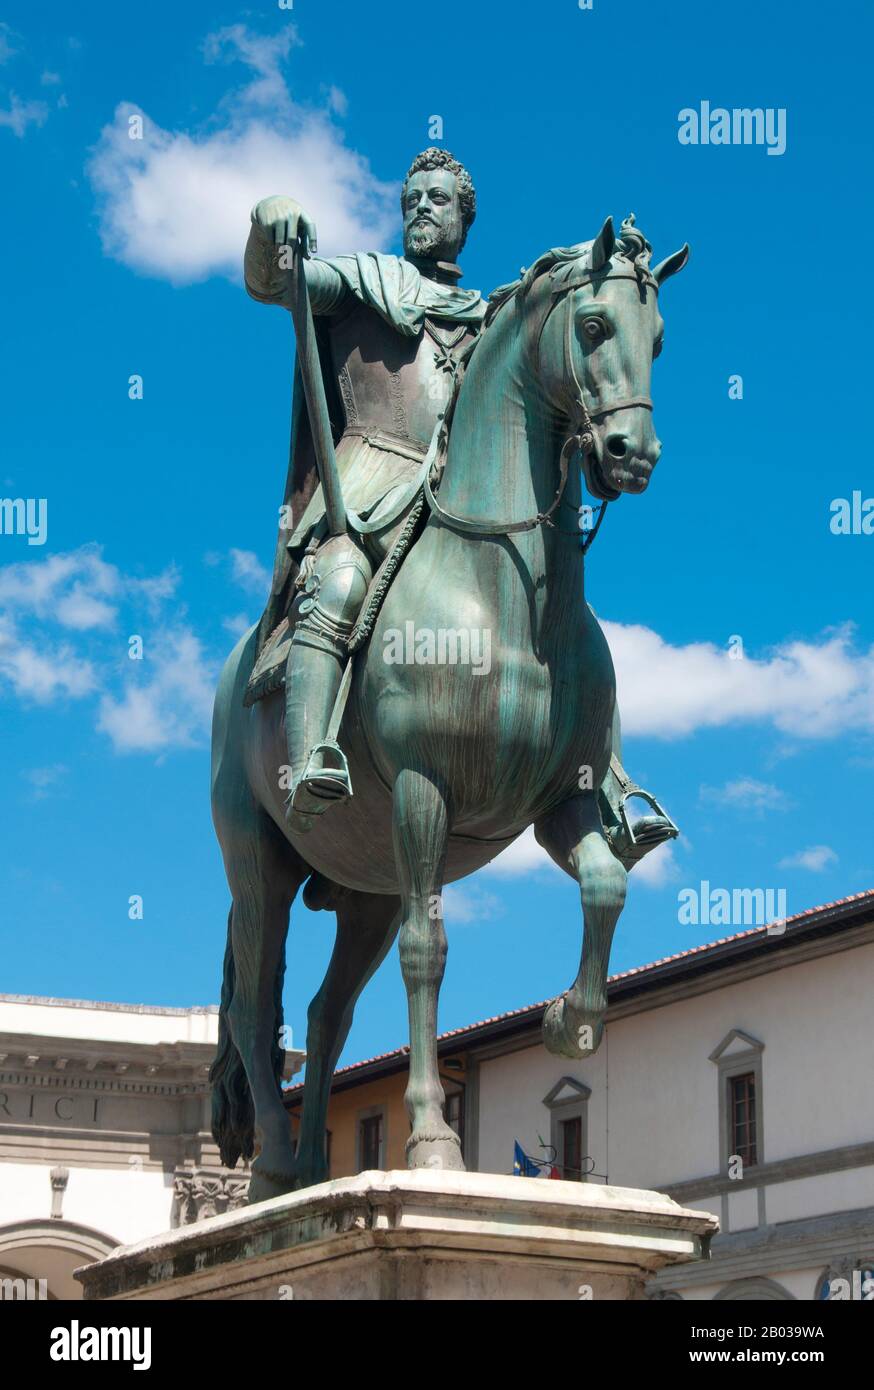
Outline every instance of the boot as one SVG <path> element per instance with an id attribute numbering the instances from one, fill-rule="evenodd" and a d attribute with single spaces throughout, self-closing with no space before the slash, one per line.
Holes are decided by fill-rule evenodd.
<path id="1" fill-rule="evenodd" d="M 300 834 L 312 829 L 316 818 L 337 801 L 348 799 L 352 792 L 347 760 L 335 740 L 326 737 L 344 669 L 344 659 L 330 643 L 297 630 L 293 638 L 286 666 L 286 731 L 289 763 L 292 770 L 292 787 L 286 802 L 286 819 L 290 827 Z"/>

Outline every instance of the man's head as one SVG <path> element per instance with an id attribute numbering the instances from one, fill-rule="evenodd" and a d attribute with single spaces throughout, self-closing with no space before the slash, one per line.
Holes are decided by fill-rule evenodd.
<path id="1" fill-rule="evenodd" d="M 419 154 L 413 162 L 404 181 L 401 196 L 405 255 L 416 258 L 454 262 L 463 247 L 469 227 L 474 221 L 476 209 L 476 196 L 469 173 L 447 150 L 432 147 Z"/>

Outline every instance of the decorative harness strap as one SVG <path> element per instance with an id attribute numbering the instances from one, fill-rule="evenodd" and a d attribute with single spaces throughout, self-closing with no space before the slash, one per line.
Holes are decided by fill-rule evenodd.
<path id="1" fill-rule="evenodd" d="M 456 374 L 453 393 L 445 413 L 436 423 L 424 470 L 424 494 L 433 514 L 446 525 L 464 534 L 485 535 L 506 535 L 530 531 L 542 525 L 554 528 L 553 514 L 561 503 L 568 479 L 570 458 L 575 452 L 587 454 L 594 448 L 594 421 L 606 415 L 634 407 L 653 409 L 653 401 L 647 396 L 620 398 L 592 409 L 587 407 L 573 361 L 573 333 L 574 315 L 572 298 L 568 295 L 564 339 L 565 366 L 575 388 L 570 413 L 574 427 L 562 447 L 559 459 L 559 482 L 552 502 L 548 509 L 524 520 L 513 522 L 491 522 L 457 515 L 442 507 L 434 493 L 430 479 L 431 464 L 446 452 L 449 427 L 466 367 L 479 338 L 475 340 Z M 554 286 L 553 299 L 541 325 L 537 342 L 538 364 L 540 341 L 547 322 L 560 296 L 593 281 L 589 275 Z M 582 547 L 584 553 L 595 539 L 608 505 L 606 499 L 600 507 L 597 521 Z M 633 279 L 640 283 L 638 275 L 618 275 L 603 276 L 599 283 L 606 279 Z"/>

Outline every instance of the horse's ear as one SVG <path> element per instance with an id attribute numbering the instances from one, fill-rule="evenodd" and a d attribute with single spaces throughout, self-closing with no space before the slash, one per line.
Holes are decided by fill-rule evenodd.
<path id="1" fill-rule="evenodd" d="M 592 244 L 590 255 L 590 269 L 594 271 L 600 270 L 612 256 L 615 244 L 615 240 L 612 217 L 608 216 L 605 221 L 598 235 Z"/>
<path id="2" fill-rule="evenodd" d="M 661 285 L 666 279 L 683 269 L 688 261 L 690 252 L 689 245 L 685 244 L 681 249 L 674 253 L 658 264 L 652 272 L 657 284 Z"/>

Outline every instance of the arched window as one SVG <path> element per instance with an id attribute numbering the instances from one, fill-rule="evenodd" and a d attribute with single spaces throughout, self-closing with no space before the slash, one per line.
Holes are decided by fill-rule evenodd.
<path id="1" fill-rule="evenodd" d="M 716 1294 L 713 1301 L 727 1300 L 740 1301 L 796 1301 L 795 1296 L 775 1281 L 761 1276 L 733 1281 Z"/>
<path id="2" fill-rule="evenodd" d="M 80 1266 L 101 1260 L 121 1244 L 118 1240 L 90 1228 L 56 1218 L 27 1220 L 0 1227 L 0 1280 L 4 1280 L 2 1292 L 3 1299 L 50 1299 L 75 1300 L 82 1298 L 82 1286 L 73 1278 L 73 1271 Z"/>

